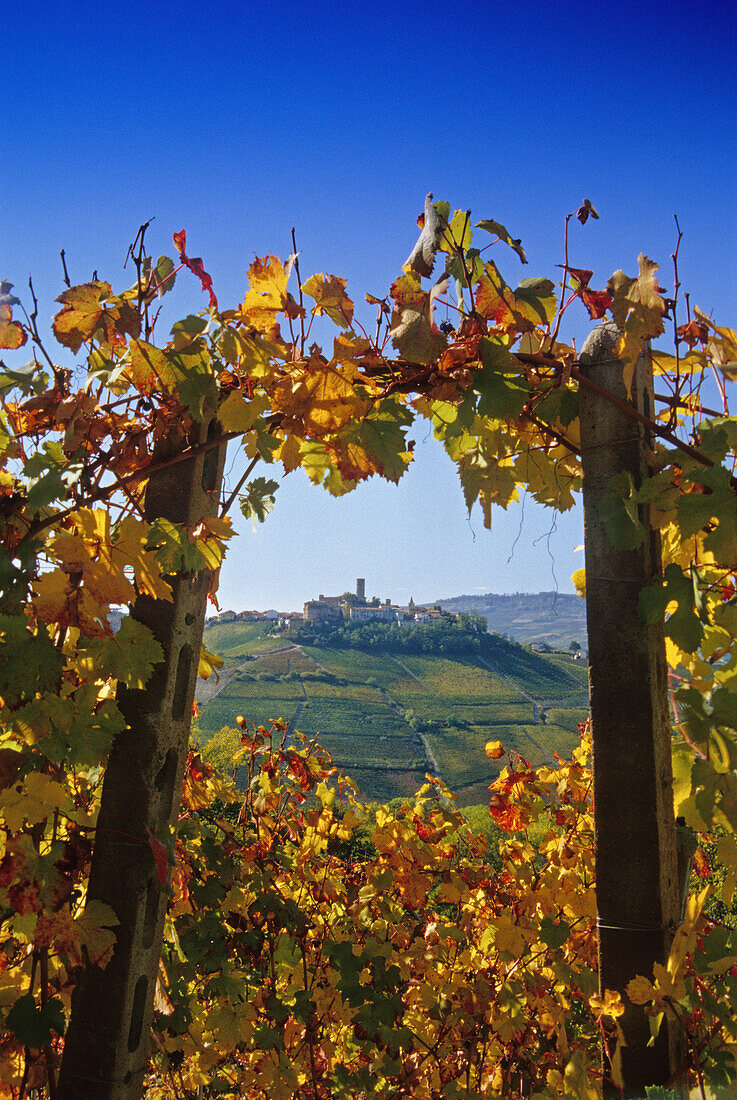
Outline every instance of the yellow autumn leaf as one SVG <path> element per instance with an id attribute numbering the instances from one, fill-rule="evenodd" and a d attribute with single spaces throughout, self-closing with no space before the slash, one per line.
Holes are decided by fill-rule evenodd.
<path id="1" fill-rule="evenodd" d="M 32 588 L 33 595 L 32 600 L 34 611 L 38 619 L 43 622 L 52 623 L 60 621 L 68 597 L 71 593 L 71 587 L 69 576 L 62 569 L 56 569 L 50 572 L 45 573 L 33 581 Z"/>
<path id="2" fill-rule="evenodd" d="M 25 825 L 32 826 L 52 816 L 55 810 L 62 809 L 71 810 L 72 804 L 68 791 L 50 777 L 39 772 L 32 772 L 22 780 L 0 793 L 0 813 L 10 831 L 17 831 Z"/>
<path id="3" fill-rule="evenodd" d="M 116 933 L 112 930 L 120 924 L 119 920 L 111 907 L 98 899 L 91 899 L 87 903 L 83 912 L 75 919 L 74 923 L 80 946 L 85 950 L 91 964 L 104 968 L 110 960 L 116 940 Z"/>
<path id="4" fill-rule="evenodd" d="M 124 568 L 129 565 L 132 569 L 137 590 L 156 599 L 172 600 L 171 588 L 164 579 L 154 551 L 145 549 L 150 528 L 149 524 L 132 516 L 128 516 L 118 524 L 115 530 L 115 540 L 112 551 L 120 565 Z"/>
<path id="5" fill-rule="evenodd" d="M 437 892 L 437 900 L 441 902 L 454 904 L 461 900 L 461 893 L 456 885 L 450 883 L 442 883 Z"/>
<path id="6" fill-rule="evenodd" d="M 282 462 L 286 473 L 289 473 L 300 466 L 302 459 L 300 440 L 293 432 L 289 432 L 283 440 L 280 445 L 274 452 L 274 460 Z"/>
<path id="7" fill-rule="evenodd" d="M 586 598 L 586 572 L 584 567 L 575 571 L 574 572 L 571 577 L 571 581 L 576 589 L 578 597 Z"/>
<path id="8" fill-rule="evenodd" d="M 354 302 L 348 297 L 346 291 L 347 279 L 336 276 L 325 274 L 314 274 L 302 286 L 303 293 L 315 299 L 316 303 L 312 310 L 315 315 L 326 314 L 337 325 L 343 328 L 350 328 L 353 317 Z"/>
<path id="9" fill-rule="evenodd" d="M 491 759 L 498 759 L 504 755 L 505 751 L 501 741 L 493 740 L 486 743 L 485 750 L 486 755 Z"/>
<path id="10" fill-rule="evenodd" d="M 653 375 L 675 374 L 677 368 L 679 375 L 695 373 L 706 369 L 708 365 L 707 357 L 703 353 L 692 351 L 676 360 L 676 356 L 653 349 L 652 354 Z M 695 398 L 695 406 L 698 410 L 698 400 Z"/>
<path id="11" fill-rule="evenodd" d="M 198 677 L 202 679 L 207 680 L 214 672 L 216 681 L 219 681 L 219 676 L 217 670 L 223 667 L 224 661 L 221 657 L 208 651 L 202 642 L 200 650 L 200 655 L 198 665 Z"/>
<path id="12" fill-rule="evenodd" d="M 275 411 L 281 411 L 286 419 L 282 426 L 304 437 L 319 437 L 338 431 L 353 420 L 365 415 L 370 410 L 370 402 L 357 394 L 352 383 L 356 372 L 346 364 L 341 365 L 342 369 L 313 359 L 277 381 L 271 389 L 272 405 Z"/>
<path id="13" fill-rule="evenodd" d="M 261 331 L 268 331 L 276 324 L 276 314 L 283 311 L 287 298 L 287 277 L 280 260 L 272 254 L 262 258 L 255 258 L 248 271 L 250 286 L 245 295 L 241 310 L 241 315 L 245 323 Z"/>
<path id="14" fill-rule="evenodd" d="M 136 595 L 133 586 L 124 573 L 125 561 L 116 551 L 112 541 L 109 512 L 101 509 L 81 509 L 74 518 L 77 532 L 84 544 L 88 557 L 81 570 L 85 587 L 96 601 L 103 604 L 120 604 L 129 602 Z"/>
<path id="15" fill-rule="evenodd" d="M 624 1014 L 625 1007 L 622 1002 L 620 993 L 605 988 L 604 995 L 594 994 L 589 997 L 589 1004 L 598 1020 L 601 1016 L 618 1017 Z"/>
<path id="16" fill-rule="evenodd" d="M 131 380 L 140 393 L 146 395 L 156 392 L 171 393 L 176 392 L 178 379 L 174 370 L 165 353 L 160 349 L 142 339 L 132 339 L 129 344 L 129 364 L 127 372 Z"/>
<path id="17" fill-rule="evenodd" d="M 526 941 L 519 927 L 509 913 L 505 911 L 498 919 L 495 930 L 494 941 L 497 950 L 509 953 L 518 959 L 524 952 L 526 947 Z"/>
<path id="18" fill-rule="evenodd" d="M 252 400 L 247 400 L 241 391 L 233 390 L 218 408 L 218 420 L 224 432 L 246 432 L 252 427 L 259 415 L 267 409 L 269 405 L 268 398 L 264 395 L 256 395 Z"/>
<path id="19" fill-rule="evenodd" d="M 75 352 L 79 350 L 81 344 L 92 336 L 102 314 L 104 301 L 112 295 L 112 289 L 109 283 L 104 281 L 97 281 L 72 287 L 62 293 L 56 300 L 63 304 L 63 309 L 55 316 L 52 326 L 55 335 L 59 343 Z"/>

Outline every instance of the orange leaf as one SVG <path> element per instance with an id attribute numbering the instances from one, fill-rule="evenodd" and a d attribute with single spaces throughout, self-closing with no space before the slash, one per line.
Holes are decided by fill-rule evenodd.
<path id="1" fill-rule="evenodd" d="M 56 300 L 63 304 L 63 309 L 55 316 L 52 327 L 58 342 L 76 352 L 83 342 L 91 338 L 103 312 L 103 302 L 112 295 L 112 289 L 109 283 L 104 281 L 97 281 L 72 287 L 61 294 Z"/>
<path id="2" fill-rule="evenodd" d="M 12 309 L 10 305 L 6 304 L 0 304 L 0 349 L 17 349 L 25 344 L 27 340 L 27 335 L 20 323 L 12 320 Z"/>
<path id="3" fill-rule="evenodd" d="M 485 750 L 486 755 L 492 760 L 497 759 L 504 755 L 505 751 L 501 741 L 495 740 L 486 743 Z"/>

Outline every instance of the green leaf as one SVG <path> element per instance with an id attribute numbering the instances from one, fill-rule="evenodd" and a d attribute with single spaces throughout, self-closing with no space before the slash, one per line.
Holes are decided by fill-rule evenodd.
<path id="1" fill-rule="evenodd" d="M 463 262 L 456 252 L 447 256 L 445 272 L 456 280 L 458 300 L 462 298 L 462 292 L 467 286 Z M 484 265 L 479 249 L 472 248 L 467 251 L 465 258 L 465 266 L 469 272 L 472 285 L 478 283 L 484 273 Z"/>
<path id="2" fill-rule="evenodd" d="M 694 609 L 693 598 L 693 579 L 691 575 L 686 576 L 678 565 L 671 563 L 666 567 L 663 586 L 649 586 L 641 591 L 639 599 L 639 615 L 645 622 L 654 623 L 662 620 L 670 603 L 675 602 L 678 608 L 669 615 L 665 623 L 665 634 L 672 639 L 677 646 L 686 652 L 693 652 L 697 650 L 703 636 L 703 625 Z"/>
<path id="3" fill-rule="evenodd" d="M 557 301 L 555 295 L 555 285 L 551 280 L 544 278 L 529 278 L 521 281 L 515 292 L 515 310 L 535 323 L 548 324 L 553 318 L 557 309 Z"/>
<path id="4" fill-rule="evenodd" d="M 9 368 L 0 359 L 0 393 L 6 394 L 15 388 L 19 390 L 21 395 L 25 396 L 31 393 L 37 395 L 45 391 L 48 386 L 48 374 L 41 369 L 41 365 L 34 360 L 14 369 Z"/>
<path id="5" fill-rule="evenodd" d="M 56 691 L 63 666 L 63 658 L 47 634 L 45 626 L 39 625 L 36 635 L 28 629 L 28 621 L 24 615 L 1 615 L 0 620 L 0 695 L 9 707 L 14 708 L 25 701 L 32 700 L 37 692 Z"/>
<path id="6" fill-rule="evenodd" d="M 492 219 L 476 222 L 476 227 L 480 228 L 497 237 L 507 244 L 517 253 L 520 258 L 522 263 L 528 263 L 526 255 L 521 243 L 521 239 L 513 239 L 506 227 Z"/>
<path id="7" fill-rule="evenodd" d="M 579 415 L 579 401 L 578 392 L 558 385 L 542 400 L 536 404 L 535 409 L 536 416 L 543 421 L 550 424 L 558 422 L 564 427 L 568 427 Z"/>
<path id="8" fill-rule="evenodd" d="M 174 262 L 169 256 L 163 255 L 158 258 L 156 266 L 153 272 L 152 285 L 156 287 L 156 291 L 157 297 L 161 297 L 173 288 L 176 278 Z"/>
<path id="9" fill-rule="evenodd" d="M 216 540 L 193 532 L 191 537 L 185 526 L 175 524 L 163 517 L 155 520 L 151 525 L 148 536 L 146 548 L 155 551 L 157 560 L 166 574 L 172 574 L 218 568 L 222 560 L 222 548 Z"/>
<path id="10" fill-rule="evenodd" d="M 480 415 L 496 419 L 512 419 L 520 414 L 529 396 L 528 387 L 521 379 L 518 362 L 504 345 L 489 338 L 483 337 L 480 344 L 480 355 L 484 370 L 475 373 L 473 388 L 480 396 L 478 411 Z"/>
<path id="11" fill-rule="evenodd" d="M 113 637 L 95 638 L 81 637 L 78 646 L 78 663 L 81 673 L 88 678 L 92 676 L 101 679 L 114 678 L 130 689 L 144 689 L 156 664 L 163 660 L 164 654 L 161 646 L 147 627 L 126 615 L 122 619 L 120 628 Z"/>
<path id="12" fill-rule="evenodd" d="M 254 531 L 259 523 L 263 523 L 268 515 L 273 509 L 275 505 L 275 499 L 274 495 L 280 485 L 275 480 L 259 477 L 249 482 L 246 487 L 246 493 L 240 497 L 240 507 L 245 518 L 252 517 Z"/>
<path id="13" fill-rule="evenodd" d="M 64 1032 L 66 1025 L 62 1002 L 56 998 L 50 999 L 42 1010 L 37 1007 L 33 994 L 29 993 L 16 1000 L 7 1016 L 6 1026 L 13 1033 L 20 1044 L 35 1050 L 42 1049 L 50 1044 L 52 1030 L 61 1036 Z"/>
<path id="14" fill-rule="evenodd" d="M 173 338 L 173 344 L 176 350 L 181 350 L 185 348 L 190 348 L 193 343 L 197 342 L 198 346 L 202 346 L 201 336 L 207 326 L 207 321 L 198 315 L 189 315 L 174 324 L 171 330 L 171 334 Z"/>
<path id="15" fill-rule="evenodd" d="M 737 510 L 734 505 L 735 498 L 729 471 L 723 466 L 717 465 L 711 468 L 700 467 L 689 475 L 689 481 L 698 491 L 684 493 L 678 501 L 678 523 L 684 536 L 688 537 L 705 528 L 708 532 L 704 542 L 705 548 L 713 553 L 718 563 L 732 564 L 734 547 L 737 542 Z"/>
<path id="16" fill-rule="evenodd" d="M 551 916 L 545 916 L 540 923 L 540 940 L 551 948 L 560 948 L 566 941 L 570 933 L 570 926 L 566 921 L 562 920 L 555 922 Z"/>
<path id="17" fill-rule="evenodd" d="M 5 547 L 0 547 L 0 605 L 11 609 L 18 606 L 26 598 L 30 584 L 37 574 L 39 552 L 43 544 L 37 540 L 21 542 L 12 555 Z M 4 694 L 0 688 L 0 695 Z"/>
<path id="18" fill-rule="evenodd" d="M 64 454 L 61 441 L 50 441 L 43 444 L 42 450 L 33 455 L 26 463 L 23 470 L 24 476 L 29 479 L 28 500 L 29 509 L 33 511 L 46 507 L 54 501 L 65 498 L 69 488 L 79 480 L 83 467 L 83 462 L 70 460 Z"/>
<path id="19" fill-rule="evenodd" d="M 439 200 L 433 203 L 433 207 L 441 219 L 447 222 L 450 215 L 450 205 L 447 201 Z"/>
<path id="20" fill-rule="evenodd" d="M 82 766 L 96 766 L 106 763 L 114 737 L 126 729 L 126 723 L 114 699 L 108 699 L 98 702 L 98 693 L 96 685 L 82 685 L 75 694 L 75 716 L 68 735 L 69 743 L 68 759 L 71 764 Z"/>
<path id="21" fill-rule="evenodd" d="M 181 404 L 190 409 L 194 417 L 201 421 L 204 417 L 205 407 L 214 408 L 218 398 L 218 389 L 211 362 L 204 348 L 198 348 L 192 354 L 169 352 L 168 357 L 177 377 L 176 386 L 176 394 Z"/>
<path id="22" fill-rule="evenodd" d="M 412 443 L 407 441 L 405 433 L 413 418 L 405 406 L 389 399 L 382 402 L 380 409 L 363 419 L 355 420 L 337 439 L 326 444 L 327 452 L 334 461 L 343 479 L 354 483 L 376 474 L 396 484 L 406 471 L 412 458 Z"/>
<path id="23" fill-rule="evenodd" d="M 609 492 L 600 500 L 599 513 L 612 545 L 621 550 L 633 550 L 640 546 L 647 538 L 647 530 L 640 520 L 638 508 L 638 498 L 632 475 L 627 471 L 623 471 L 609 480 Z"/>
<path id="24" fill-rule="evenodd" d="M 439 248 L 444 252 L 455 253 L 459 249 L 465 253 L 470 245 L 472 237 L 472 224 L 470 218 L 470 212 L 460 210 L 456 210 L 448 225 L 448 229 L 444 234 Z"/>

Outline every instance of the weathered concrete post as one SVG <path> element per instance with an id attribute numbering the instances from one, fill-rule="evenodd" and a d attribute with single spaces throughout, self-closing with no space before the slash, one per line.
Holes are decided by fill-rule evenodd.
<path id="1" fill-rule="evenodd" d="M 679 915 L 676 840 L 672 790 L 671 745 L 664 638 L 661 625 L 647 625 L 638 619 L 638 592 L 662 574 L 659 532 L 651 530 L 644 544 L 633 550 L 617 550 L 610 541 L 599 513 L 611 477 L 626 470 L 638 486 L 648 471 L 649 429 L 584 384 L 579 387 L 583 484 L 590 692 L 593 739 L 594 799 L 600 986 L 620 992 L 627 1011 L 620 1020 L 626 1043 L 621 1055 L 626 1097 L 643 1096 L 646 1085 L 666 1084 L 680 1063 L 676 1030 L 664 1022 L 655 1045 L 649 1046 L 650 1026 L 642 1008 L 630 1004 L 624 991 L 636 974 L 652 977 L 654 962 L 665 964 Z M 640 355 L 628 398 L 620 364 L 612 361 L 620 333 L 614 324 L 606 321 L 591 333 L 580 355 L 580 374 L 651 419 L 654 410 L 650 353 Z M 604 1097 L 621 1096 L 619 1089 L 605 1084 Z M 640 520 L 648 526 L 647 509 L 641 508 Z"/>
<path id="2" fill-rule="evenodd" d="M 139 596 L 130 613 L 150 629 L 166 654 L 144 691 L 119 689 L 118 701 L 129 728 L 115 739 L 105 776 L 87 897 L 110 905 L 120 921 L 113 957 L 104 970 L 94 965 L 82 969 L 74 991 L 56 1100 L 140 1100 L 149 1047 L 149 1034 L 166 911 L 167 886 L 159 881 L 149 840 L 177 818 L 188 748 L 193 699 L 205 615 L 209 573 L 181 573 L 170 579 L 175 599 L 170 602 Z M 148 522 L 162 516 L 176 523 L 194 524 L 217 511 L 226 447 L 222 445 L 151 475 L 146 492 L 145 515 Z M 155 450 L 154 461 L 162 461 L 183 448 L 181 440 L 172 445 L 166 439 Z M 205 424 L 188 443 L 203 443 L 209 434 Z M 209 437 L 214 439 L 218 422 L 211 421 Z"/>

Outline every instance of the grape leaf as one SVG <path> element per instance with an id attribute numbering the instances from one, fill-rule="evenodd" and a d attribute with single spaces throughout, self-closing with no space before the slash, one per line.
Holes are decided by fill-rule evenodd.
<path id="1" fill-rule="evenodd" d="M 51 640 L 44 626 L 40 625 L 34 634 L 28 627 L 28 621 L 25 615 L 0 615 L 0 695 L 8 706 L 14 708 L 23 702 L 33 699 L 37 692 L 53 692 L 58 684 L 63 664 L 63 657 Z"/>
<path id="2" fill-rule="evenodd" d="M 246 491 L 240 499 L 241 511 L 245 518 L 252 518 L 254 531 L 259 523 L 263 523 L 268 515 L 273 509 L 275 505 L 275 499 L 274 495 L 279 486 L 277 481 L 260 477 L 249 482 L 246 487 Z"/>
<path id="3" fill-rule="evenodd" d="M 528 263 L 526 255 L 521 243 L 521 239 L 514 239 L 504 225 L 493 220 L 489 219 L 476 223 L 476 227 L 480 228 L 493 235 L 498 237 L 512 248 L 517 253 L 520 258 L 522 263 Z"/>
<path id="4" fill-rule="evenodd" d="M 302 437 L 320 437 L 340 430 L 351 421 L 364 415 L 370 407 L 369 401 L 357 393 L 354 383 L 357 378 L 357 370 L 349 363 L 325 362 L 315 349 L 309 362 L 301 362 L 269 388 L 273 409 L 284 413 L 282 427 L 295 432 Z"/>
<path id="5" fill-rule="evenodd" d="M 431 191 L 425 198 L 424 214 L 418 221 L 421 225 L 421 233 L 410 255 L 403 266 L 403 270 L 408 273 L 412 272 L 419 276 L 430 277 L 434 266 L 436 253 L 441 244 L 442 238 L 446 228 L 450 208 L 444 203 L 432 203 L 433 195 Z"/>
<path id="6" fill-rule="evenodd" d="M 246 324 L 267 333 L 276 323 L 276 315 L 284 310 L 287 300 L 287 277 L 281 262 L 276 256 L 270 255 L 262 258 L 255 258 L 248 271 L 250 286 L 246 293 L 241 309 L 241 316 Z"/>
<path id="7" fill-rule="evenodd" d="M 247 400 L 241 391 L 232 390 L 218 408 L 218 420 L 224 432 L 247 432 L 253 425 L 255 421 L 269 406 L 269 400 L 265 395 L 256 394 L 252 400 Z"/>
<path id="8" fill-rule="evenodd" d="M 124 616 L 119 629 L 112 637 L 98 638 L 79 638 L 77 662 L 81 674 L 90 679 L 115 679 L 132 689 L 144 689 L 156 664 L 163 660 L 163 650 L 149 629 L 129 616 Z"/>
<path id="9" fill-rule="evenodd" d="M 411 362 L 421 364 L 430 363 L 440 355 L 447 345 L 447 340 L 433 325 L 431 314 L 431 294 L 422 290 L 418 277 L 412 273 L 401 277 L 392 284 L 390 293 L 395 303 L 392 315 L 390 333 L 394 344 L 402 357 Z"/>
<path id="10" fill-rule="evenodd" d="M 472 225 L 469 211 L 456 210 L 449 222 L 447 228 L 443 234 L 439 250 L 453 254 L 459 250 L 466 253 L 471 244 L 472 236 Z"/>
<path id="11" fill-rule="evenodd" d="M 473 389 L 479 393 L 478 413 L 483 416 L 501 419 L 515 418 L 520 414 L 529 397 L 529 388 L 520 374 L 518 361 L 503 344 L 485 337 L 479 345 L 483 370 L 475 373 L 473 381 Z"/>
<path id="12" fill-rule="evenodd" d="M 197 257 L 192 258 L 187 255 L 185 250 L 186 242 L 186 231 L 182 230 L 173 234 L 173 239 L 175 246 L 179 252 L 183 264 L 200 279 L 202 290 L 209 294 L 209 304 L 211 308 L 218 309 L 218 302 L 213 290 L 212 278 L 204 269 L 202 258 Z"/>
<path id="13" fill-rule="evenodd" d="M 82 343 L 92 337 L 104 311 L 104 302 L 112 296 L 112 289 L 109 283 L 104 281 L 96 281 L 91 283 L 74 286 L 63 292 L 56 300 L 63 304 L 63 309 L 55 316 L 52 327 L 58 342 L 74 352 L 78 351 Z"/>
<path id="14" fill-rule="evenodd" d="M 55 810 L 62 809 L 68 812 L 71 808 L 71 799 L 66 789 L 49 776 L 36 771 L 30 773 L 23 779 L 0 793 L 0 812 L 9 830 L 18 831 L 25 825 L 32 826 L 52 816 Z"/>
<path id="15" fill-rule="evenodd" d="M 398 403 L 390 404 L 386 400 L 378 411 L 361 420 L 352 422 L 340 436 L 328 442 L 325 447 L 333 459 L 342 477 L 347 481 L 355 483 L 377 474 L 390 481 L 397 483 L 411 462 L 413 444 L 407 441 L 405 435 L 406 428 L 411 421 L 406 409 Z"/>
<path id="16" fill-rule="evenodd" d="M 7 1028 L 15 1035 L 18 1042 L 31 1049 L 43 1049 L 49 1045 L 52 1031 L 60 1035 L 64 1033 L 66 1025 L 62 1002 L 57 998 L 51 998 L 43 1008 L 37 1008 L 33 994 L 27 993 L 16 1000 L 9 1012 L 6 1021 Z"/>
<path id="17" fill-rule="evenodd" d="M 110 906 L 98 899 L 88 900 L 82 913 L 75 919 L 74 923 L 80 946 L 84 951 L 90 963 L 104 968 L 110 960 L 117 937 L 112 930 L 121 924 L 115 913 Z"/>
<path id="18" fill-rule="evenodd" d="M 165 352 L 142 339 L 134 339 L 129 342 L 129 362 L 128 373 L 139 392 L 145 396 L 156 392 L 175 395 L 177 391 L 178 374 Z"/>
<path id="19" fill-rule="evenodd" d="M 633 550 L 642 544 L 648 536 L 647 529 L 640 519 L 638 497 L 632 475 L 627 470 L 609 479 L 609 491 L 599 502 L 599 514 L 605 526 L 610 541 L 615 548 L 625 550 Z"/>
<path id="20" fill-rule="evenodd" d="M 326 314 L 338 326 L 348 329 L 352 323 L 354 304 L 346 292 L 346 279 L 337 276 L 324 274 L 314 274 L 301 286 L 304 293 L 315 299 L 316 304 L 311 311 L 317 315 Z"/>
<path id="21" fill-rule="evenodd" d="M 691 576 L 686 576 L 678 565 L 671 563 L 664 569 L 664 586 L 650 586 L 643 589 L 639 597 L 639 613 L 643 621 L 650 623 L 662 621 L 671 602 L 676 602 L 676 610 L 670 613 L 665 622 L 665 633 L 682 650 L 689 653 L 697 650 L 703 636 L 704 627 L 694 609 L 694 583 Z"/>
<path id="22" fill-rule="evenodd" d="M 12 309 L 10 305 L 6 304 L 0 304 L 0 349 L 7 349 L 12 350 L 17 349 L 24 345 L 27 341 L 27 334 L 20 323 L 12 320 Z"/>

